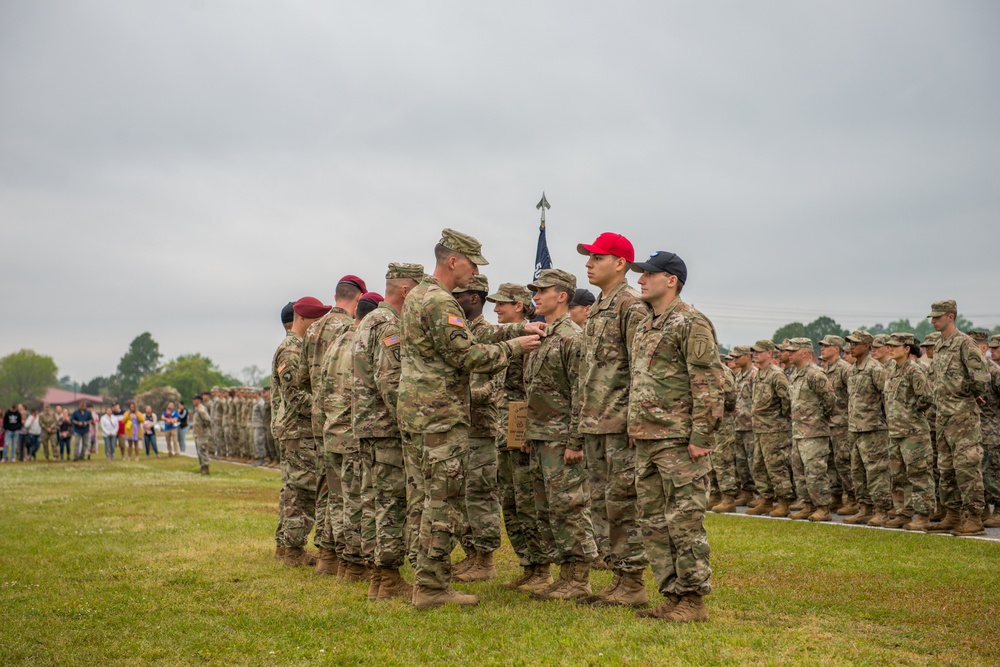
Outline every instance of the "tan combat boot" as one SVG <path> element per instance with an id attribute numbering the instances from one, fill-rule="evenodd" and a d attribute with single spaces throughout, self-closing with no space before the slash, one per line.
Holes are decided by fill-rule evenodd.
<path id="1" fill-rule="evenodd" d="M 941 521 L 946 517 L 947 511 L 946 507 L 939 504 L 937 507 L 935 512 L 930 515 L 929 520 L 932 522 L 937 522 Z"/>
<path id="2" fill-rule="evenodd" d="M 338 571 L 338 580 L 347 583 L 353 583 L 367 580 L 368 571 L 366 567 L 362 564 L 347 562 L 342 577 Z"/>
<path id="3" fill-rule="evenodd" d="M 754 500 L 754 495 L 751 491 L 743 490 L 737 497 L 735 501 L 738 506 L 746 506 Z"/>
<path id="4" fill-rule="evenodd" d="M 547 564 L 545 565 L 538 565 L 534 566 L 534 571 L 531 578 L 516 588 L 516 590 L 530 593 L 547 588 L 554 584 L 550 571 L 551 566 Z"/>
<path id="5" fill-rule="evenodd" d="M 283 560 L 284 555 L 285 553 L 286 547 L 280 545 L 276 545 L 274 556 L 275 560 Z"/>
<path id="6" fill-rule="evenodd" d="M 747 505 L 750 508 L 756 508 L 765 503 L 770 499 L 764 496 L 758 496 L 750 501 Z"/>
<path id="7" fill-rule="evenodd" d="M 957 510 L 947 509 L 945 515 L 940 523 L 929 528 L 927 532 L 949 532 L 954 529 L 957 528 L 961 521 L 961 515 Z"/>
<path id="8" fill-rule="evenodd" d="M 986 534 L 980 514 L 975 514 L 965 509 L 962 514 L 962 519 L 958 526 L 950 531 L 952 535 L 961 537 L 964 536 L 976 536 Z"/>
<path id="9" fill-rule="evenodd" d="M 762 502 L 752 507 L 746 511 L 746 515 L 753 515 L 755 516 L 767 514 L 774 509 L 772 498 L 763 498 Z"/>
<path id="10" fill-rule="evenodd" d="M 722 501 L 722 494 L 717 491 L 713 491 L 710 495 L 708 505 L 709 509 L 710 508 Z"/>
<path id="11" fill-rule="evenodd" d="M 715 513 L 728 513 L 735 512 L 737 505 L 735 497 L 728 495 L 724 495 L 722 501 L 713 507 L 712 507 L 711 511 Z"/>
<path id="12" fill-rule="evenodd" d="M 881 527 L 885 527 L 890 520 L 887 511 L 883 508 L 876 508 L 873 516 L 868 521 L 868 526 Z"/>
<path id="13" fill-rule="evenodd" d="M 516 589 L 525 583 L 534 575 L 535 569 L 534 565 L 528 564 L 530 565 L 523 566 L 522 573 L 518 577 L 511 581 L 502 583 L 501 586 L 511 589 Z"/>
<path id="14" fill-rule="evenodd" d="M 282 562 L 285 566 L 292 567 L 312 566 L 315 565 L 315 558 L 309 554 L 301 547 L 286 547 Z"/>
<path id="15" fill-rule="evenodd" d="M 799 511 L 803 509 L 808 501 L 803 498 L 799 498 L 789 505 L 789 511 Z"/>
<path id="16" fill-rule="evenodd" d="M 442 589 L 434 589 L 418 585 L 413 587 L 412 604 L 418 609 L 427 609 L 439 607 L 449 603 L 461 606 L 470 606 L 479 604 L 479 596 L 468 594 L 457 591 L 449 587 Z"/>
<path id="17" fill-rule="evenodd" d="M 550 599 L 569 600 L 574 600 L 592 595 L 592 591 L 590 583 L 590 567 L 589 563 L 580 562 L 563 564 L 562 568 L 569 567 L 569 571 L 566 576 L 566 581 L 565 585 L 550 594 Z"/>
<path id="18" fill-rule="evenodd" d="M 466 553 L 462 560 L 452 566 L 452 575 L 453 579 L 457 579 L 457 577 L 475 565 L 478 555 L 475 550 L 471 550 Z"/>
<path id="19" fill-rule="evenodd" d="M 805 502 L 801 509 L 789 515 L 789 519 L 800 520 L 807 520 L 809 516 L 815 512 L 815 508 L 811 502 Z"/>
<path id="20" fill-rule="evenodd" d="M 912 520 L 912 517 L 901 512 L 897 512 L 895 517 L 886 523 L 884 527 L 891 528 L 902 528 Z"/>
<path id="21" fill-rule="evenodd" d="M 609 585 L 596 594 L 583 598 L 578 599 L 576 603 L 583 605 L 592 605 L 601 600 L 607 598 L 610 594 L 611 596 L 621 583 L 622 575 L 620 572 L 615 571 L 612 579 Z"/>
<path id="22" fill-rule="evenodd" d="M 376 599 L 380 601 L 398 598 L 412 600 L 413 592 L 412 586 L 404 580 L 397 569 L 387 568 L 380 568 L 380 585 Z"/>
<path id="23" fill-rule="evenodd" d="M 531 598 L 547 600 L 554 599 L 560 599 L 560 591 L 568 585 L 573 564 L 569 563 L 564 563 L 560 565 L 560 570 L 558 578 L 551 584 L 544 588 L 537 589 L 531 593 Z M 588 565 L 588 577 L 589 575 L 589 563 Z"/>
<path id="24" fill-rule="evenodd" d="M 872 517 L 871 506 L 861 503 L 859 505 L 859 509 L 857 513 L 851 516 L 845 518 L 843 522 L 846 524 L 857 525 L 862 525 L 867 524 Z"/>
<path id="25" fill-rule="evenodd" d="M 369 588 L 367 594 L 368 601 L 374 601 L 378 599 L 379 592 L 383 574 L 381 568 L 372 568 L 370 571 L 370 577 Z"/>
<path id="26" fill-rule="evenodd" d="M 497 572 L 493 560 L 493 552 L 485 553 L 479 552 L 475 561 L 472 565 L 459 575 L 453 577 L 453 579 L 462 582 L 473 582 L 486 581 L 496 578 Z"/>
<path id="27" fill-rule="evenodd" d="M 339 558 L 334 550 L 320 548 L 314 573 L 318 575 L 329 575 L 334 576 L 337 572 L 339 564 Z"/>
<path id="28" fill-rule="evenodd" d="M 830 512 L 835 512 L 840 509 L 843 505 L 843 496 L 839 494 L 834 494 L 832 497 L 831 503 L 829 506 Z"/>
<path id="29" fill-rule="evenodd" d="M 986 528 L 1000 527 L 1000 508 L 995 508 L 988 518 L 983 521 L 983 526 Z"/>
<path id="30" fill-rule="evenodd" d="M 818 506 L 813 513 L 808 516 L 808 520 L 814 522 L 821 522 L 830 521 L 832 518 L 832 513 L 829 506 Z"/>
<path id="31" fill-rule="evenodd" d="M 617 588 L 602 598 L 592 603 L 596 607 L 629 606 L 638 608 L 646 606 L 649 602 L 648 595 L 643 579 L 643 571 L 637 572 L 628 572 L 620 574 L 620 582 Z"/>
<path id="32" fill-rule="evenodd" d="M 668 615 L 665 620 L 672 622 L 685 622 L 706 621 L 710 618 L 701 595 L 693 594 L 686 594 Z"/>
<path id="33" fill-rule="evenodd" d="M 611 571 L 612 569 L 605 560 L 597 557 L 590 565 L 591 569 L 595 571 Z"/>
<path id="34" fill-rule="evenodd" d="M 853 496 L 848 495 L 846 501 L 836 512 L 837 515 L 842 516 L 851 516 L 857 513 L 860 509 L 858 504 Z"/>
<path id="35" fill-rule="evenodd" d="M 779 518 L 787 517 L 790 511 L 789 502 L 787 499 L 779 499 L 778 503 L 768 514 L 767 516 Z"/>
<path id="36" fill-rule="evenodd" d="M 927 515 L 915 514 L 912 520 L 904 526 L 904 530 L 917 531 L 927 531 L 931 524 Z"/>
<path id="37" fill-rule="evenodd" d="M 643 618 L 666 619 L 680 601 L 680 597 L 673 594 L 668 594 L 660 604 L 653 608 L 636 612 L 636 617 Z"/>

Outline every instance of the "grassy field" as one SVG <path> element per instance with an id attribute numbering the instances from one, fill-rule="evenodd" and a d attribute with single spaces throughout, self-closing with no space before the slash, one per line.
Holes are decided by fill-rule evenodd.
<path id="1" fill-rule="evenodd" d="M 196 460 L 183 458 L 134 463 L 17 464 L 0 466 L 2 545 L 0 560 L 0 665 L 264 665 L 565 664 L 569 665 L 756 664 L 996 664 L 1000 658 L 1000 543 L 725 516 L 709 517 L 715 591 L 708 599 L 710 623 L 681 626 L 637 619 L 627 610 L 592 610 L 571 604 L 533 601 L 491 583 L 459 586 L 483 594 L 480 607 L 417 612 L 402 602 L 368 603 L 364 584 L 340 584 L 305 569 L 288 570 L 272 559 L 278 475 L 273 471 L 214 463 L 212 477 L 198 477 Z M 499 560 L 502 581 L 517 573 L 515 559 L 506 544 Z M 603 586 L 611 576 L 601 572 L 593 580 Z"/>

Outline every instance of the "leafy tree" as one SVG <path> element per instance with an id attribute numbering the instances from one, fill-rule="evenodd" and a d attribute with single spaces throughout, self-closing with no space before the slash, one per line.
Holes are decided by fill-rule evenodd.
<path id="1" fill-rule="evenodd" d="M 41 401 L 47 388 L 56 384 L 57 366 L 51 357 L 38 354 L 31 350 L 23 349 L 0 359 L 0 405 L 8 406 L 14 403 L 36 403 Z"/>
<path id="2" fill-rule="evenodd" d="M 771 339 L 776 343 L 780 343 L 787 338 L 805 337 L 807 335 L 805 325 L 799 322 L 793 322 L 783 326 L 776 331 Z"/>
<path id="3" fill-rule="evenodd" d="M 80 392 L 82 393 L 96 395 L 100 394 L 102 390 L 108 388 L 110 382 L 110 378 L 102 376 L 98 376 L 80 386 Z"/>
<path id="4" fill-rule="evenodd" d="M 146 376 L 139 384 L 139 390 L 144 392 L 160 387 L 168 386 L 176 389 L 186 401 L 197 392 L 208 390 L 213 386 L 232 386 L 238 383 L 220 371 L 210 359 L 199 354 L 190 354 L 180 356 L 166 363 L 160 371 Z"/>
<path id="5" fill-rule="evenodd" d="M 132 341 L 128 350 L 119 362 L 113 383 L 114 393 L 123 396 L 130 396 L 134 394 L 143 378 L 156 371 L 162 356 L 160 352 L 158 343 L 154 340 L 149 332 L 144 332 Z"/>
<path id="6" fill-rule="evenodd" d="M 166 407 L 167 403 L 172 402 L 176 405 L 178 401 L 184 400 L 178 390 L 170 386 L 163 386 L 142 392 L 135 396 L 135 400 L 138 410 L 143 411 L 147 405 L 151 406 L 154 414 L 158 417 Z"/>
<path id="7" fill-rule="evenodd" d="M 260 367 L 255 364 L 243 368 L 242 375 L 247 385 L 252 386 L 258 386 L 265 373 Z"/>
<path id="8" fill-rule="evenodd" d="M 843 337 L 850 333 L 829 316 L 821 316 L 806 325 L 798 322 L 793 322 L 785 325 L 777 330 L 771 339 L 777 344 L 787 338 L 805 337 L 812 340 L 817 351 L 819 350 L 818 342 L 827 335 L 837 335 Z"/>

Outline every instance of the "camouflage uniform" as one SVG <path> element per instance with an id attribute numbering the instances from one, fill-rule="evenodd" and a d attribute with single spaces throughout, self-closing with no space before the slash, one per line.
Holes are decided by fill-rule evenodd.
<path id="1" fill-rule="evenodd" d="M 849 398 L 848 411 L 848 428 L 851 445 L 851 465 L 856 498 L 860 504 L 888 511 L 892 506 L 888 457 L 888 440 L 883 401 L 886 373 L 884 367 L 871 357 L 870 352 L 863 360 L 855 362 L 847 374 Z M 854 342 L 872 342 L 872 336 L 865 331 L 855 331 L 847 340 Z"/>
<path id="2" fill-rule="evenodd" d="M 934 511 L 934 481 L 931 472 L 932 457 L 928 423 L 924 413 L 932 402 L 932 392 L 925 371 L 920 364 L 908 361 L 902 366 L 895 365 L 887 375 L 884 394 L 889 440 L 890 469 L 894 481 L 902 493 L 902 501 L 896 508 L 897 515 L 911 517 L 916 513 L 928 518 Z M 909 343 L 895 333 L 889 343 Z"/>
<path id="3" fill-rule="evenodd" d="M 983 467 L 985 502 L 987 506 L 993 505 L 995 511 L 1000 511 L 1000 366 L 992 359 L 988 359 L 988 368 L 990 377 L 982 408 L 981 424 L 984 450 Z M 993 356 L 1000 357 L 1000 335 L 995 335 L 989 340 Z"/>
<path id="4" fill-rule="evenodd" d="M 223 414 L 223 402 L 220 396 L 214 396 L 210 408 L 210 413 L 212 424 L 212 454 L 215 456 L 220 456 L 224 450 L 224 439 L 222 426 Z"/>
<path id="5" fill-rule="evenodd" d="M 706 595 L 711 592 L 710 550 L 703 522 L 708 500 L 708 474 L 711 468 L 711 455 L 692 460 L 687 449 L 689 444 L 710 449 L 724 412 L 724 389 L 714 327 L 702 314 L 677 298 L 659 315 L 650 314 L 637 329 L 632 348 L 632 370 L 628 416 L 628 435 L 634 439 L 637 454 L 639 518 L 646 549 L 659 592 L 665 596 Z"/>
<path id="6" fill-rule="evenodd" d="M 754 455 L 754 442 L 752 420 L 752 404 L 753 386 L 757 373 L 757 368 L 751 364 L 747 370 L 736 373 L 737 391 L 736 403 L 734 410 L 734 421 L 735 433 L 734 446 L 736 453 L 736 466 L 740 487 L 744 491 L 754 492 L 756 489 L 752 474 Z M 733 353 L 740 352 L 739 356 L 751 353 L 749 346 L 738 346 Z"/>
<path id="7" fill-rule="evenodd" d="M 412 444 L 408 451 L 421 457 L 425 495 L 415 576 L 417 586 L 432 589 L 447 589 L 451 578 L 451 555 L 461 530 L 464 518 L 465 473 L 468 452 L 469 396 L 469 373 L 489 373 L 505 367 L 511 358 L 522 354 L 519 342 L 507 341 L 486 345 L 472 342 L 460 307 L 448 289 L 436 277 L 428 276 L 408 294 L 401 316 L 401 373 L 397 411 L 399 427 L 408 434 Z M 483 264 L 479 242 L 446 229 L 440 244 L 464 254 L 474 263 Z M 494 331 L 494 340 L 524 333 L 523 325 L 508 325 Z"/>
<path id="8" fill-rule="evenodd" d="M 317 444 L 312 435 L 311 417 L 312 396 L 301 389 L 296 380 L 299 366 L 301 362 L 302 337 L 292 330 L 276 350 L 272 364 L 272 391 L 280 392 L 283 408 L 282 414 L 274 427 L 276 438 L 283 451 L 283 476 L 286 480 L 283 491 L 284 522 L 282 541 L 284 546 L 291 548 L 303 548 L 314 524 L 317 483 L 314 472 L 316 467 Z"/>
<path id="9" fill-rule="evenodd" d="M 831 389 L 835 396 L 835 405 L 829 419 L 833 459 L 832 466 L 843 492 L 854 498 L 854 488 L 850 462 L 851 449 L 847 431 L 848 392 L 846 376 L 851 366 L 843 359 L 838 357 L 835 361 L 827 365 L 823 370 L 827 377 Z M 838 337 L 831 337 L 837 339 L 822 344 L 837 344 L 842 345 L 842 340 Z"/>
<path id="10" fill-rule="evenodd" d="M 627 445 L 626 426 L 630 376 L 629 355 L 636 328 L 650 311 L 624 279 L 591 307 L 586 321 L 583 358 L 580 371 L 581 392 L 580 430 L 585 436 L 586 463 L 589 469 L 592 519 L 600 558 L 608 562 L 616 572 L 642 572 L 647 562 L 636 517 L 637 507 L 635 484 L 636 466 L 635 451 Z"/>
<path id="11" fill-rule="evenodd" d="M 284 404 L 278 387 L 272 383 L 270 426 L 269 431 L 271 438 L 274 442 L 275 456 L 273 460 L 279 463 L 281 482 L 278 503 L 278 523 L 275 534 L 276 547 L 285 547 L 284 535 L 285 513 L 285 500 L 287 496 L 288 471 L 284 461 L 284 452 L 278 441 L 278 426 L 283 421 L 284 411 Z M 284 345 L 291 332 L 287 330 Z"/>
<path id="12" fill-rule="evenodd" d="M 757 490 L 764 498 L 792 500 L 794 495 L 787 452 L 790 446 L 790 420 L 791 408 L 788 379 L 778 366 L 772 363 L 757 372 L 753 385 L 752 404 L 752 422 L 755 442 L 753 468 L 753 475 Z M 756 352 L 765 341 L 759 341 L 754 347 Z"/>
<path id="13" fill-rule="evenodd" d="M 921 362 L 925 361 L 924 366 L 932 392 L 935 385 L 935 372 L 932 364 L 932 360 L 926 356 L 927 349 L 934 349 L 941 338 L 941 334 L 935 331 L 927 334 L 921 344 L 925 352 L 925 356 L 921 358 Z M 936 406 L 932 403 L 926 413 L 930 430 L 930 435 L 932 448 L 933 466 L 933 473 L 936 489 L 939 483 L 939 471 L 937 461 L 937 451 L 936 412 Z"/>
<path id="14" fill-rule="evenodd" d="M 827 467 L 831 450 L 829 419 L 834 410 L 836 398 L 823 371 L 810 361 L 793 372 L 789 390 L 790 394 L 793 444 L 798 449 L 805 471 L 804 481 L 807 492 L 806 498 L 816 507 L 828 507 L 831 503 L 831 494 Z M 789 343 L 794 346 L 812 348 L 812 342 L 807 338 L 795 338 Z"/>
<path id="15" fill-rule="evenodd" d="M 932 366 L 935 376 L 934 399 L 937 410 L 937 444 L 940 481 L 938 490 L 939 502 L 947 508 L 956 511 L 967 510 L 973 516 L 981 515 L 985 505 L 982 470 L 983 451 L 980 411 L 975 398 L 986 393 L 991 377 L 984 358 L 977 344 L 962 332 L 957 330 L 950 336 L 942 339 L 936 347 Z"/>
<path id="16" fill-rule="evenodd" d="M 712 461 L 717 477 L 717 483 L 721 493 L 735 498 L 740 493 L 740 486 L 737 476 L 736 467 L 735 420 L 734 414 L 737 390 L 735 374 L 725 364 L 721 364 L 724 392 L 724 415 L 716 432 L 716 441 L 712 456 Z"/>
<path id="17" fill-rule="evenodd" d="M 209 455 L 208 451 L 211 445 L 212 420 L 208 410 L 202 403 L 194 410 L 192 424 L 196 447 L 197 455 L 201 470 L 207 473 L 209 465 Z"/>
<path id="18" fill-rule="evenodd" d="M 263 461 L 267 455 L 266 446 L 266 433 L 269 427 L 267 416 L 266 403 L 262 396 L 254 402 L 251 413 L 251 424 L 253 432 L 254 458 L 259 461 Z"/>

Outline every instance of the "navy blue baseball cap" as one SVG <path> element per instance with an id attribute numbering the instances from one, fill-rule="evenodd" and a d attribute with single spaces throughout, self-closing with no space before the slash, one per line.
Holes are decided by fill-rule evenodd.
<path id="1" fill-rule="evenodd" d="M 648 262 L 632 262 L 630 266 L 631 270 L 640 273 L 647 271 L 653 273 L 665 272 L 675 276 L 681 281 L 679 282 L 686 284 L 687 276 L 687 270 L 686 265 L 682 259 L 675 253 L 664 251 L 658 251 L 650 255 Z"/>

